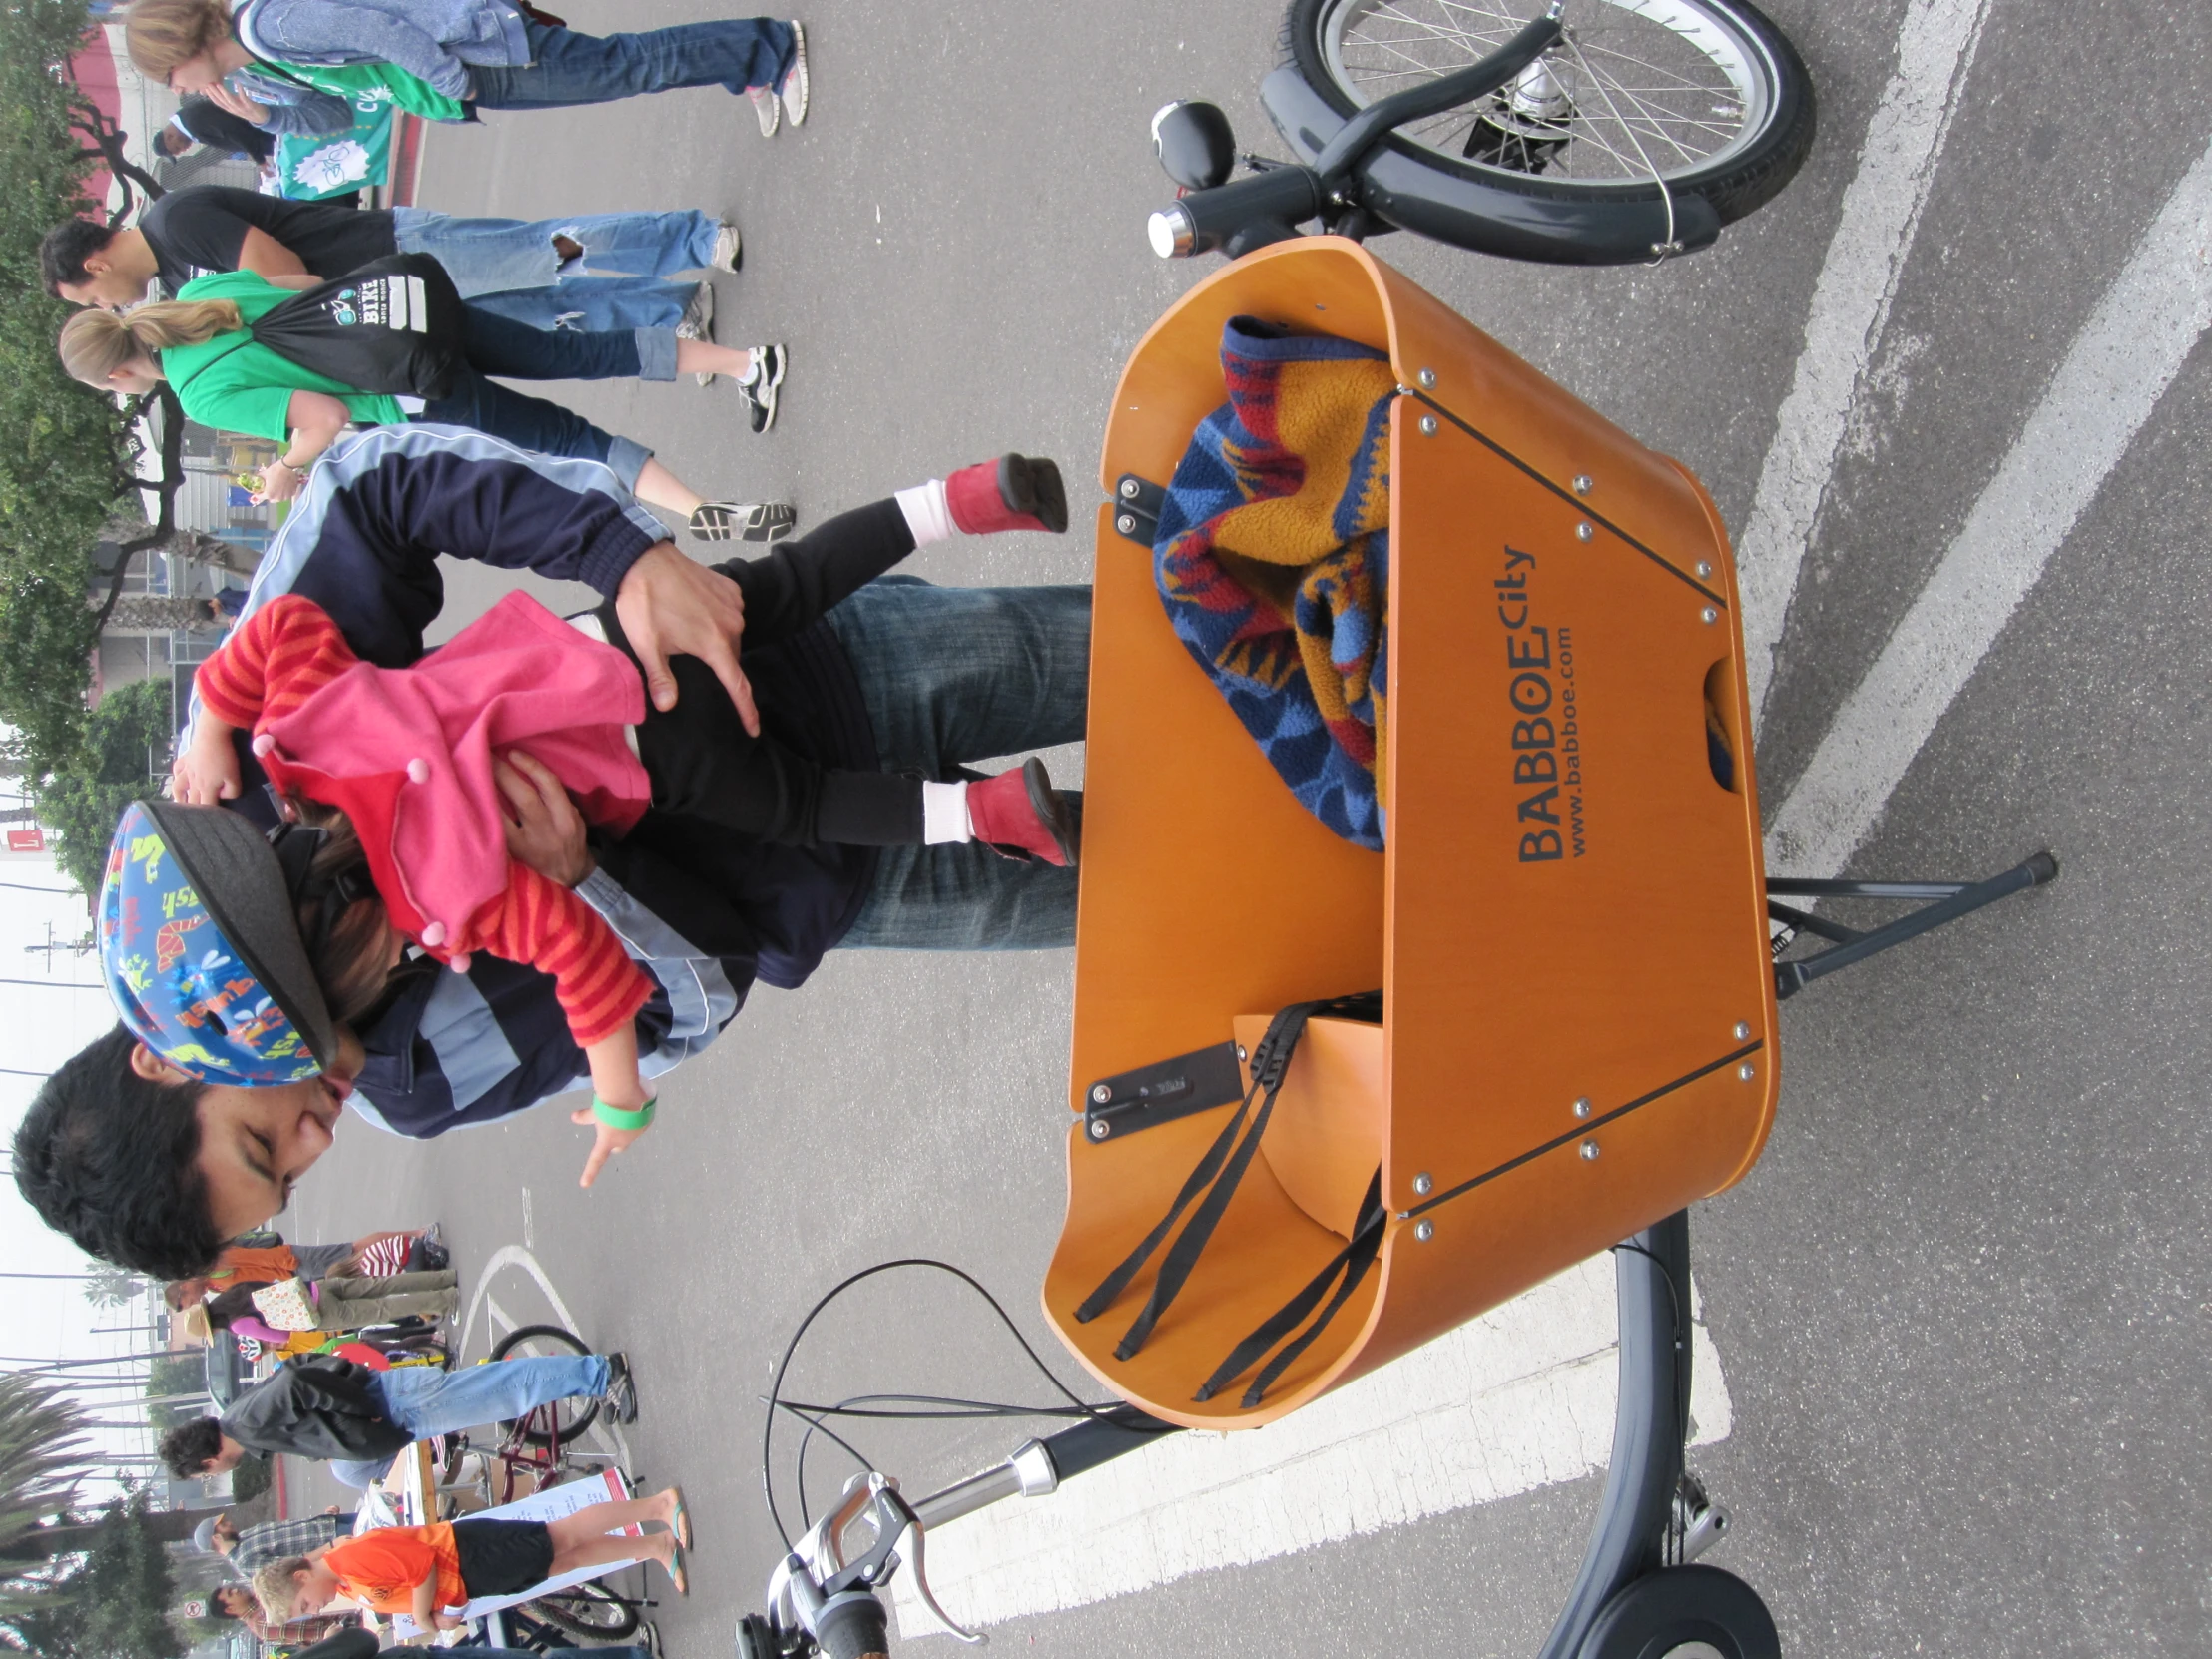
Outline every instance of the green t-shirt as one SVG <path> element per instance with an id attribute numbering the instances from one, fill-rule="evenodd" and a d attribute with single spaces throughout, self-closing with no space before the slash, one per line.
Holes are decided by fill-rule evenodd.
<path id="1" fill-rule="evenodd" d="M 310 65 L 273 59 L 260 60 L 265 70 L 272 67 L 322 92 L 346 100 L 360 110 L 364 105 L 389 104 L 437 122 L 456 123 L 468 119 L 462 102 L 431 87 L 428 83 L 393 64 L 378 62 L 338 65 Z"/>
<path id="2" fill-rule="evenodd" d="M 288 407 L 291 392 L 305 389 L 337 395 L 361 424 L 398 424 L 407 418 L 393 395 L 357 392 L 328 377 L 299 366 L 237 329 L 196 345 L 172 347 L 159 353 L 164 375 L 176 390 L 186 416 L 207 426 L 286 442 Z M 276 286 L 251 271 L 207 275 L 186 283 L 176 294 L 180 300 L 227 299 L 236 304 L 249 324 L 293 295 L 291 290 Z"/>

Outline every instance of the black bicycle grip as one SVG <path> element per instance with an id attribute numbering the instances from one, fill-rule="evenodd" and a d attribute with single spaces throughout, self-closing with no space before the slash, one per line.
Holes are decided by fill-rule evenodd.
<path id="1" fill-rule="evenodd" d="M 869 1591 L 846 1591 L 828 1602 L 816 1617 L 816 1638 L 826 1659 L 884 1659 L 888 1647 L 886 1614 L 880 1601 Z"/>

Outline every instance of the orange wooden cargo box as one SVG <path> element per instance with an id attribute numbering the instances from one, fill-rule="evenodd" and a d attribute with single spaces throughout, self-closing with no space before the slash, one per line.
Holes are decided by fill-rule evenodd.
<path id="1" fill-rule="evenodd" d="M 1172 632 L 1154 585 L 1149 549 L 1100 512 L 1070 1107 L 1068 1216 L 1043 1291 L 1052 1326 L 1107 1387 L 1159 1417 L 1192 1426 L 1253 1426 L 1273 1419 L 1742 1177 L 1760 1153 L 1777 1099 L 1776 1014 L 1734 571 L 1722 525 L 1702 488 L 1355 244 L 1307 238 L 1241 260 L 1198 285 L 1150 330 L 1124 371 L 1105 444 L 1103 480 L 1169 480 L 1199 420 L 1225 400 L 1218 350 L 1225 320 L 1246 313 L 1387 350 L 1401 390 L 1392 408 L 1387 850 L 1378 855 L 1336 838 L 1300 807 Z M 1318 1019 L 1299 1048 L 1265 1139 L 1180 1296 L 1132 1359 L 1113 1355 L 1153 1283 L 1150 1267 L 1087 1324 L 1074 1311 L 1158 1222 L 1234 1109 L 1083 1116 L 1100 1081 L 1236 1041 L 1249 1051 L 1279 1007 L 1382 987 L 1382 1023 Z M 1245 1403 L 1246 1377 L 1201 1402 L 1198 1384 L 1344 1248 L 1377 1171 L 1384 1218 L 1373 1270 L 1257 1403 Z M 1708 721 L 1715 716 L 1734 765 L 1715 764 Z"/>

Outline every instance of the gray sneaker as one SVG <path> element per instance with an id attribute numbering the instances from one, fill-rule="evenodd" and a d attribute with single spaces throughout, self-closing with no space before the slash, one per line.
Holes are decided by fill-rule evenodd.
<path id="1" fill-rule="evenodd" d="M 628 1360 L 624 1353 L 617 1352 L 607 1356 L 608 1378 L 606 1389 L 601 1397 L 603 1406 L 617 1424 L 626 1426 L 635 1423 L 638 1413 L 635 1384 Z"/>
<path id="2" fill-rule="evenodd" d="M 748 89 L 747 96 L 753 105 L 763 138 L 774 138 L 782 121 L 782 105 L 775 91 L 765 86 Z"/>
<path id="3" fill-rule="evenodd" d="M 694 284 L 694 292 L 675 331 L 678 339 L 712 343 L 714 339 L 713 327 L 715 299 L 712 283 L 703 281 Z M 695 372 L 695 381 L 702 387 L 710 385 L 716 377 L 712 371 Z"/>
<path id="4" fill-rule="evenodd" d="M 739 540 L 756 543 L 773 544 L 791 534 L 797 522 L 796 508 L 787 503 L 705 502 L 691 514 L 688 527 L 694 538 L 709 542 Z"/>
<path id="5" fill-rule="evenodd" d="M 725 220 L 719 226 L 710 262 L 712 269 L 736 274 L 741 268 L 743 248 L 741 232 L 737 226 Z"/>
<path id="6" fill-rule="evenodd" d="M 806 41 L 803 25 L 797 20 L 790 20 L 794 38 L 793 61 L 778 92 L 786 118 L 795 129 L 803 125 L 807 115 L 809 99 L 809 79 Z"/>

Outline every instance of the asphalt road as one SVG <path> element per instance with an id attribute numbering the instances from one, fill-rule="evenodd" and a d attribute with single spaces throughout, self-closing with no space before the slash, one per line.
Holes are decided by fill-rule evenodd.
<path id="1" fill-rule="evenodd" d="M 1694 1460 L 1735 1524 L 1716 1560 L 1760 1587 L 1793 1654 L 2200 1654 L 2212 1648 L 2207 1421 L 2206 977 L 2212 492 L 2201 459 L 2212 379 L 2188 332 L 2009 617 L 1996 610 L 1925 744 L 1898 751 L 1898 784 L 1848 864 L 1858 874 L 1986 874 L 2046 845 L 2065 863 L 2060 883 L 1809 992 L 1786 1011 L 1783 1111 L 1761 1166 L 1693 1217 L 1699 1289 L 1733 1401 L 1732 1431 Z M 1742 538 L 1791 403 L 1849 227 L 1869 223 L 1870 132 L 1915 97 L 1945 97 L 1912 28 L 1951 27 L 1955 91 L 1879 284 L 1837 439 L 1816 469 L 1810 533 L 1759 736 L 1760 790 L 1771 823 L 1892 640 L 1919 651 L 1915 609 L 2069 362 L 2113 332 L 2100 305 L 2203 151 L 2212 8 L 2142 0 L 1775 4 L 1822 96 L 1821 140 L 1795 185 L 1709 252 L 1655 271 L 1539 271 L 1387 238 L 1376 251 L 1633 432 L 1696 470 Z M 1219 98 L 1256 146 L 1275 148 L 1251 93 L 1272 60 L 1278 15 L 1261 3 L 901 6 L 838 0 L 809 14 L 816 106 L 807 127 L 764 144 L 744 106 L 703 91 L 434 134 L 423 183 L 429 206 L 530 217 L 640 205 L 730 209 L 747 231 L 746 270 L 719 282 L 723 341 L 787 340 L 793 365 L 777 430 L 750 437 L 726 388 L 573 387 L 577 406 L 643 439 L 707 491 L 786 496 L 815 516 L 1016 445 L 1090 474 L 1116 369 L 1149 320 L 1201 271 L 1154 261 L 1141 229 L 1165 193 L 1144 137 L 1151 110 L 1177 94 Z M 502 1245 L 527 1244 L 590 1339 L 636 1358 L 646 1413 L 629 1442 L 650 1479 L 683 1478 L 703 1537 L 693 1597 L 661 1619 L 674 1654 L 719 1655 L 778 1553 L 759 1499 L 757 1396 L 793 1324 L 836 1278 L 890 1255 L 942 1255 L 989 1282 L 1049 1357 L 1034 1288 L 1059 1226 L 1069 963 L 1064 955 L 957 958 L 836 955 L 801 994 L 760 991 L 725 1039 L 670 1084 L 662 1124 L 588 1196 L 573 1185 L 585 1141 L 555 1110 L 420 1149 L 352 1124 L 296 1202 L 301 1237 L 442 1218 L 468 1277 Z M 1597 1489 L 1591 1477 L 1001 1626 L 993 1639 L 1044 1655 L 1532 1651 L 1572 1571 Z M 939 1287 L 903 1284 L 840 1307 L 795 1374 L 804 1388 L 1034 1389 L 984 1317 Z M 928 552 L 918 573 L 959 584 L 1082 579 L 1087 547 L 1024 536 Z M 997 1430 L 869 1441 L 925 1487 L 1011 1445 Z M 698 15 L 658 4 L 567 8 L 584 29 Z M 2116 415 L 2090 398 L 2055 454 L 2085 454 Z M 497 590 L 459 571 L 448 616 L 457 626 Z M 511 1271 L 492 1293 L 518 1319 L 543 1295 Z M 2203 217 L 2172 282 L 2205 282 Z"/>

